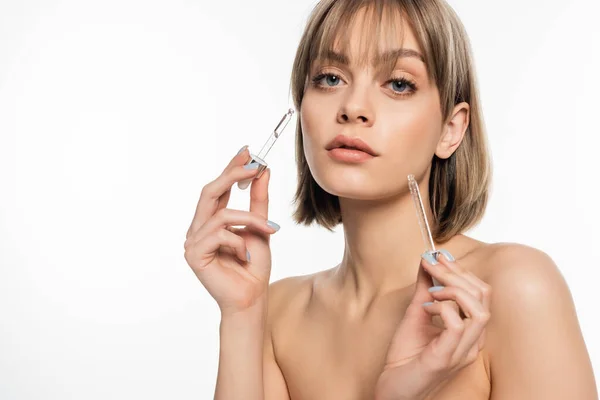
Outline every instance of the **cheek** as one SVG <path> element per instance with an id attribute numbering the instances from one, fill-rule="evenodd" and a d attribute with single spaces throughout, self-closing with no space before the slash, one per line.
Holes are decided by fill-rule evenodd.
<path id="1" fill-rule="evenodd" d="M 395 111 L 388 126 L 384 130 L 386 137 L 384 141 L 389 152 L 393 154 L 392 168 L 396 168 L 410 166 L 414 168 L 422 168 L 421 164 L 430 162 L 435 150 L 441 131 L 441 118 L 438 112 L 432 111 L 436 109 L 430 105 L 422 104 L 414 107 L 406 107 Z"/>
<path id="2" fill-rule="evenodd" d="M 331 118 L 331 102 L 320 101 L 319 96 L 313 96 L 309 90 L 305 95 L 302 102 L 299 115 L 303 134 L 304 147 L 308 158 L 312 148 L 324 146 L 327 136 L 326 132 L 327 128 L 324 122 Z"/>
<path id="3" fill-rule="evenodd" d="M 439 119 L 438 115 L 431 115 L 431 108 L 424 107 L 408 109 L 396 112 L 390 124 L 389 128 L 384 131 L 388 134 L 387 141 L 389 145 L 397 150 L 403 150 L 409 152 L 415 151 L 420 152 L 427 150 L 433 151 L 441 133 Z"/>

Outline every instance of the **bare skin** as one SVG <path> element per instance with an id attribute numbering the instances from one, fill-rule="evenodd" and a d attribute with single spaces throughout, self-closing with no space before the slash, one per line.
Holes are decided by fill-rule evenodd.
<path id="1" fill-rule="evenodd" d="M 455 254 L 460 265 L 495 288 L 491 308 L 492 317 L 486 328 L 486 344 L 473 363 L 466 366 L 424 398 L 428 400 L 529 399 L 599 399 L 589 356 L 578 325 L 576 313 L 569 291 L 559 271 L 546 255 L 534 249 L 516 244 L 486 244 L 459 234 L 444 246 Z M 274 360 L 279 367 L 266 376 L 265 387 L 274 389 L 271 399 L 373 399 L 373 391 L 383 365 L 391 337 L 402 318 L 414 288 L 410 286 L 393 291 L 373 300 L 368 308 L 360 311 L 348 309 L 336 288 L 336 273 L 339 267 L 307 276 L 288 278 L 271 284 L 269 313 L 265 344 L 265 361 Z M 276 388 L 283 381 L 289 394 Z"/>
<path id="2" fill-rule="evenodd" d="M 347 64 L 325 62 L 315 65 L 310 78 L 319 73 L 335 74 L 307 87 L 300 112 L 306 158 L 315 180 L 322 188 L 340 199 L 345 241 L 344 257 L 337 266 L 313 275 L 285 279 L 269 285 L 271 263 L 269 237 L 277 231 L 268 222 L 268 172 L 251 184 L 250 212 L 226 210 L 231 186 L 254 175 L 242 167 L 250 156 L 246 150 L 234 157 L 221 176 L 205 187 L 186 238 L 186 260 L 221 309 L 221 350 L 215 399 L 220 400 L 379 399 L 383 400 L 466 399 L 521 400 L 597 399 L 595 381 L 568 287 L 550 257 L 537 250 L 516 244 L 486 244 L 460 234 L 435 247 L 445 249 L 457 259 L 430 265 L 420 259 L 423 245 L 405 177 L 412 172 L 417 177 L 429 216 L 427 183 L 433 154 L 442 159 L 450 157 L 461 143 L 469 123 L 469 104 L 457 103 L 448 119 L 442 120 L 437 87 L 427 80 L 423 62 L 416 57 L 399 58 L 395 74 L 416 82 L 418 91 L 402 85 L 395 86 L 376 67 L 357 68 L 357 48 L 350 46 Z M 365 163 L 347 163 L 331 158 L 325 146 L 339 134 L 363 139 L 377 154 Z M 408 351 L 416 356 L 402 365 L 404 343 L 422 337 L 424 344 Z M 407 29 L 402 47 L 421 52 L 413 33 Z M 348 28 L 351 43 L 359 43 L 363 27 L 358 23 Z M 424 354 L 439 354 L 440 363 L 434 370 L 423 362 Z M 440 292 L 428 293 L 432 275 L 445 286 Z M 431 337 L 429 325 L 406 324 L 417 317 L 440 330 Z M 455 344 L 438 345 L 458 326 Z M 382 44 L 381 52 L 397 48 L 399 43 Z M 436 304 L 422 308 L 424 300 Z"/>
<path id="3" fill-rule="evenodd" d="M 375 385 L 389 356 L 390 339 L 406 321 L 406 303 L 415 296 L 414 283 L 377 293 L 360 308 L 340 288 L 341 266 L 309 276 L 288 278 L 267 286 L 270 266 L 267 238 L 277 230 L 267 225 L 267 188 L 269 172 L 254 182 L 251 191 L 251 212 L 229 211 L 225 209 L 231 185 L 254 174 L 241 168 L 248 156 L 247 152 L 234 158 L 221 176 L 205 187 L 185 244 L 187 261 L 222 309 L 221 347 L 216 399 L 324 399 L 331 398 L 372 399 Z M 443 246 L 457 257 L 456 263 L 442 260 L 438 266 L 426 266 L 428 272 L 447 287 L 426 300 L 458 300 L 454 295 L 442 293 L 464 286 L 453 279 L 463 275 L 456 266 L 494 287 L 490 308 L 492 317 L 482 334 L 486 342 L 472 361 L 460 364 L 455 374 L 435 380 L 423 376 L 423 384 L 434 389 L 425 395 L 398 396 L 393 399 L 538 399 L 597 399 L 594 377 L 569 291 L 557 268 L 545 254 L 534 249 L 514 244 L 488 245 L 458 234 Z M 252 262 L 246 262 L 245 248 L 254 254 Z M 248 226 L 241 230 L 222 227 L 241 224 Z M 243 241 L 234 240 L 227 232 L 239 234 Z M 446 321 L 433 316 L 436 325 L 445 325 Z"/>
<path id="4" fill-rule="evenodd" d="M 414 285 L 393 290 L 375 298 L 363 309 L 351 308 L 352 300 L 340 293 L 339 266 L 308 276 L 288 278 L 271 285 L 268 331 L 273 345 L 275 358 L 285 379 L 291 399 L 372 399 L 375 385 L 384 365 L 389 344 L 413 294 Z M 436 395 L 434 399 L 489 399 L 491 391 L 489 364 L 489 356 L 484 349 L 473 364 L 465 368 Z M 481 270 L 481 260 L 498 250 L 498 245 L 489 246 L 460 234 L 443 247 L 455 255 L 462 266 L 485 280 L 487 270 Z"/>

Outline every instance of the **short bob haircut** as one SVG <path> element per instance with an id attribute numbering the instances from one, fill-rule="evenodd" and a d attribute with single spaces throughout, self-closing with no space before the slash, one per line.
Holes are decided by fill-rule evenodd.
<path id="1" fill-rule="evenodd" d="M 358 11 L 365 7 L 373 12 L 363 14 L 366 21 L 368 14 L 372 18 L 368 26 L 378 28 L 377 32 L 366 35 L 367 49 L 378 49 L 382 31 L 395 36 L 397 28 L 402 32 L 403 27 L 389 17 L 387 27 L 382 27 L 384 11 L 395 12 L 410 24 L 422 50 L 430 82 L 435 82 L 440 94 L 441 113 L 445 122 L 449 119 L 454 106 L 461 102 L 467 102 L 470 107 L 469 124 L 461 144 L 449 158 L 443 159 L 433 156 L 429 184 L 429 201 L 433 216 L 430 222 L 434 239 L 440 244 L 477 224 L 482 218 L 486 208 L 491 177 L 491 166 L 469 40 L 464 27 L 452 8 L 443 0 L 322 0 L 315 7 L 310 16 L 298 47 L 293 66 L 291 81 L 291 91 L 296 109 L 301 110 L 303 96 L 314 61 L 324 57 L 338 38 L 343 50 L 348 44 L 347 35 L 337 35 L 355 19 Z M 296 129 L 296 153 L 298 184 L 294 200 L 295 205 L 294 220 L 300 224 L 309 225 L 314 222 L 330 230 L 342 221 L 338 197 L 324 191 L 315 181 L 310 171 L 304 154 L 301 121 L 298 117 Z M 387 60 L 387 71 L 392 72 L 397 60 Z M 360 65 L 372 56 L 361 51 Z"/>

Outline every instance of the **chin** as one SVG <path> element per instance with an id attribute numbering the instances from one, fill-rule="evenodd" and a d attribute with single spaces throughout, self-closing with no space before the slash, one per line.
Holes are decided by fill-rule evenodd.
<path id="1" fill-rule="evenodd" d="M 339 197 L 358 200 L 378 200 L 394 194 L 393 191 L 387 181 L 381 178 L 378 179 L 373 176 L 373 172 L 345 167 L 340 168 L 339 166 L 333 167 L 327 164 L 324 169 L 310 169 L 313 177 L 319 186 L 328 193 Z"/>

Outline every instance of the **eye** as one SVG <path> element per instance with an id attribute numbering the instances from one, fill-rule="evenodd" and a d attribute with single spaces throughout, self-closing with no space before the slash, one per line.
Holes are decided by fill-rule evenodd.
<path id="1" fill-rule="evenodd" d="M 316 76 L 312 79 L 312 83 L 316 86 L 325 88 L 335 86 L 341 81 L 341 78 L 337 75 L 329 73 L 323 73 Z M 320 82 L 324 80 L 328 84 L 324 86 L 324 85 Z"/>
<path id="2" fill-rule="evenodd" d="M 396 78 L 387 82 L 392 84 L 392 90 L 394 91 L 394 95 L 399 96 L 406 96 L 414 94 L 417 89 L 415 82 L 402 77 L 400 78 Z"/>

